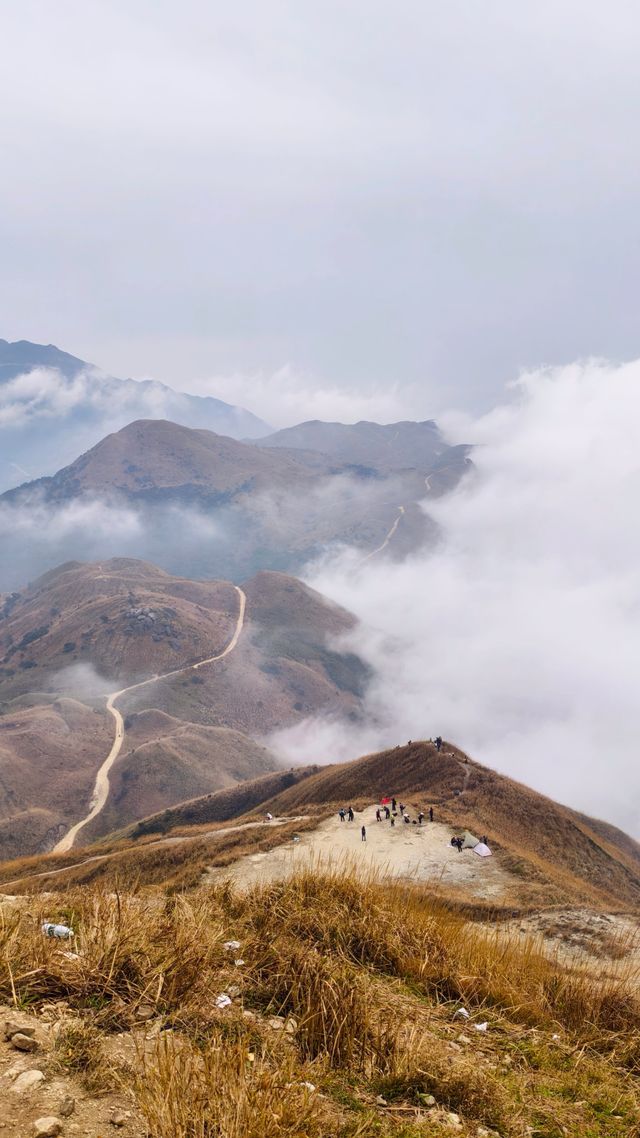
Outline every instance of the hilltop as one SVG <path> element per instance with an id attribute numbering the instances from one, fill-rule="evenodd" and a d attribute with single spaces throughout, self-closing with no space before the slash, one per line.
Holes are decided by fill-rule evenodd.
<path id="1" fill-rule="evenodd" d="M 447 835 L 467 831 L 488 836 L 496 859 L 506 874 L 501 886 L 502 902 L 536 905 L 577 903 L 640 910 L 640 845 L 615 827 L 584 816 L 479 763 L 448 743 L 439 754 L 431 743 L 417 742 L 341 764 L 303 768 L 293 783 L 274 793 L 271 779 L 256 780 L 229 791 L 186 803 L 141 821 L 120 835 L 130 842 L 178 833 L 204 832 L 209 824 L 232 820 L 242 823 L 268 811 L 277 817 L 308 816 L 319 826 L 329 816 L 335 818 L 338 807 L 352 804 L 369 827 L 374 821 L 372 804 L 391 794 L 407 805 L 413 817 L 433 805 L 438 826 L 443 825 L 439 865 L 445 867 Z M 380 867 L 384 869 L 389 847 L 387 841 L 380 856 Z M 415 834 L 400 827 L 398 843 Z M 321 848 L 308 835 L 311 854 Z M 422 857 L 418 844 L 408 860 Z M 269 863 L 262 863 L 258 874 L 269 872 Z M 436 882 L 439 871 L 429 870 Z M 371 840 L 377 842 L 375 824 Z"/>

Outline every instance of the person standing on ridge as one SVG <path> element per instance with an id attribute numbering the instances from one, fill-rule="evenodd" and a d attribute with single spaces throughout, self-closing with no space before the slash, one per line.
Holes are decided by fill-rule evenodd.
<path id="1" fill-rule="evenodd" d="M 394 796 L 392 799 L 392 810 L 395 814 L 397 806 L 396 798 Z"/>
<path id="2" fill-rule="evenodd" d="M 353 823 L 354 819 L 354 813 L 353 808 L 349 805 L 348 812 L 348 821 Z"/>
<path id="3" fill-rule="evenodd" d="M 362 842 L 366 842 L 366 829 L 365 825 L 362 825 L 361 830 L 361 840 Z"/>
<path id="4" fill-rule="evenodd" d="M 418 815 L 418 825 L 422 825 L 424 817 L 424 814 L 421 810 Z"/>
<path id="5" fill-rule="evenodd" d="M 345 821 L 345 817 L 346 813 L 343 807 L 339 811 L 340 822 L 344 822 Z"/>
<path id="6" fill-rule="evenodd" d="M 429 811 L 429 818 L 430 822 L 433 822 L 434 818 L 434 813 L 433 808 L 434 807 L 430 806 Z"/>
<path id="7" fill-rule="evenodd" d="M 435 740 L 435 743 L 437 751 L 440 752 L 442 745 L 443 740 L 441 736 L 437 736 Z"/>
<path id="8" fill-rule="evenodd" d="M 381 812 L 379 808 L 377 808 L 375 818 L 376 816 L 376 822 L 380 822 L 381 820 Z"/>

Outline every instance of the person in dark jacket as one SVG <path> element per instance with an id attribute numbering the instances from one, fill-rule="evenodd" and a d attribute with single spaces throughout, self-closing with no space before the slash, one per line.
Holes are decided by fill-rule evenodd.
<path id="1" fill-rule="evenodd" d="M 433 822 L 434 818 L 434 814 L 433 807 L 429 807 L 429 818 L 430 822 Z"/>
<path id="2" fill-rule="evenodd" d="M 366 842 L 366 829 L 365 825 L 362 825 L 361 830 L 361 840 L 362 842 Z"/>

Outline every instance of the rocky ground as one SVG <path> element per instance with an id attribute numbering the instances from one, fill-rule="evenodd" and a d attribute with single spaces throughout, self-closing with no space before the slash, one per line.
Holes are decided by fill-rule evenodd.
<path id="1" fill-rule="evenodd" d="M 106 1138 L 110 1135 L 120 1135 L 124 1138 L 142 1138 L 148 1131 L 131 1097 L 125 1093 L 89 1093 L 77 1073 L 69 1073 L 64 1046 L 58 1042 L 64 1039 L 64 1032 L 76 1021 L 61 1002 L 42 1007 L 39 1015 L 33 1015 L 4 1006 L 0 1008 L 0 1127 L 3 1134 L 31 1138 L 46 1138 L 57 1135 L 77 1135 L 86 1138 Z M 130 1039 L 116 1037 L 112 1042 L 113 1062 L 126 1062 L 135 1052 Z"/>

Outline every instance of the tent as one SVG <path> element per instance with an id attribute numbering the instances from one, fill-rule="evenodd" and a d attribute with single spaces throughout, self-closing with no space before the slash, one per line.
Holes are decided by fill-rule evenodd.
<path id="1" fill-rule="evenodd" d="M 466 831 L 464 835 L 463 844 L 463 848 L 467 848 L 474 849 L 479 843 L 479 838 L 475 837 L 470 831 Z"/>
<path id="2" fill-rule="evenodd" d="M 475 853 L 482 857 L 492 856 L 492 852 L 489 848 L 485 843 L 478 843 L 474 848 Z"/>

